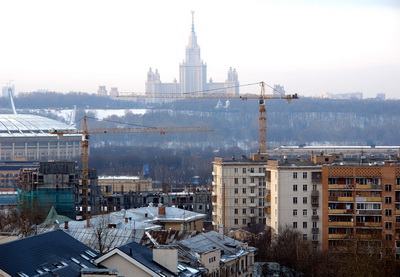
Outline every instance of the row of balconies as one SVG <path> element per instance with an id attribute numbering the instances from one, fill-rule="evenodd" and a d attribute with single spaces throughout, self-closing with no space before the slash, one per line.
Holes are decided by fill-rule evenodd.
<path id="1" fill-rule="evenodd" d="M 371 202 L 382 202 L 382 197 L 363 197 L 359 196 L 353 197 L 339 196 L 329 196 L 328 199 L 328 201 L 333 202 Z"/>

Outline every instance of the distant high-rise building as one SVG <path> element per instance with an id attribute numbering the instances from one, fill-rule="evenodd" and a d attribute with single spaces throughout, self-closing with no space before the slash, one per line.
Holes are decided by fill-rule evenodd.
<path id="1" fill-rule="evenodd" d="M 106 86 L 99 86 L 99 88 L 97 92 L 98 95 L 101 96 L 107 96 L 107 91 Z"/>
<path id="2" fill-rule="evenodd" d="M 189 43 L 186 47 L 185 54 L 185 59 L 179 66 L 179 84 L 176 79 L 171 83 L 161 83 L 160 74 L 157 69 L 154 71 L 150 68 L 147 74 L 146 87 L 146 94 L 151 96 L 152 94 L 169 93 L 209 92 L 224 93 L 239 93 L 239 86 L 238 75 L 235 69 L 229 68 L 227 79 L 225 82 L 213 82 L 211 77 L 207 83 L 207 66 L 201 58 L 200 51 L 200 47 L 197 43 L 197 36 L 195 32 L 194 21 L 194 12 L 192 12 L 192 24 L 189 39 Z"/>
<path id="3" fill-rule="evenodd" d="M 385 93 L 379 93 L 376 95 L 376 99 L 385 100 L 386 98 L 386 97 Z"/>
<path id="4" fill-rule="evenodd" d="M 15 94 L 15 89 L 14 85 L 10 86 L 7 86 L 2 88 L 2 92 L 1 97 L 5 97 L 8 98 L 9 96 L 9 92 L 11 89 L 11 93 L 13 97 Z"/>
<path id="5" fill-rule="evenodd" d="M 279 85 L 274 85 L 273 92 L 273 96 L 278 97 L 284 97 L 285 95 L 285 91 L 283 86 Z"/>
<path id="6" fill-rule="evenodd" d="M 119 94 L 118 88 L 116 87 L 111 87 L 110 94 L 110 96 L 118 96 Z"/>

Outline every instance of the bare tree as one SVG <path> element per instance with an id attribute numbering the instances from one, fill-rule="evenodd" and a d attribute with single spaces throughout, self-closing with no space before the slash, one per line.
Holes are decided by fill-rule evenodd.
<path id="1" fill-rule="evenodd" d="M 103 215 L 96 216 L 92 223 L 91 227 L 92 239 L 90 246 L 101 254 L 103 254 L 111 250 L 114 244 L 116 237 L 116 231 L 115 226 L 111 223 L 111 219 L 110 214 L 101 214 Z"/>

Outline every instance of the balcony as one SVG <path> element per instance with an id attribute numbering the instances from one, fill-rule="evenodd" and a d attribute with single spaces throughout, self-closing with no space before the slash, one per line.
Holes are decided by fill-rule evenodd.
<path id="1" fill-rule="evenodd" d="M 400 185 L 395 185 L 395 189 L 394 187 L 395 190 L 400 190 Z"/>
<path id="2" fill-rule="evenodd" d="M 249 206 L 252 207 L 257 207 L 257 204 L 255 203 L 250 203 Z"/>
<path id="3" fill-rule="evenodd" d="M 253 177 L 265 177 L 265 172 L 257 173 L 259 172 L 250 172 L 250 176 Z"/>
<path id="4" fill-rule="evenodd" d="M 216 203 L 217 201 L 217 195 L 212 195 L 212 203 Z"/>
<path id="5" fill-rule="evenodd" d="M 318 233 L 319 232 L 319 228 L 315 227 L 317 228 L 312 228 L 312 233 Z"/>
<path id="6" fill-rule="evenodd" d="M 328 234 L 328 239 L 342 239 L 346 238 L 346 234 Z"/>
<path id="7" fill-rule="evenodd" d="M 358 227 L 382 227 L 382 223 L 380 222 L 357 222 L 356 225 Z"/>
<path id="8" fill-rule="evenodd" d="M 354 202 L 354 197 L 338 197 L 338 201 L 341 202 Z"/>
<path id="9" fill-rule="evenodd" d="M 216 172 L 212 171 L 212 175 L 214 176 L 217 175 Z"/>
<path id="10" fill-rule="evenodd" d="M 395 222 L 394 224 L 395 228 L 400 228 L 400 222 Z"/>
<path id="11" fill-rule="evenodd" d="M 312 215 L 312 220 L 319 220 L 319 215 Z"/>
<path id="12" fill-rule="evenodd" d="M 341 226 L 350 227 L 354 227 L 354 222 L 337 221 L 336 221 L 330 221 L 332 222 L 328 222 L 328 226 Z"/>
<path id="13" fill-rule="evenodd" d="M 311 196 L 318 197 L 319 195 L 319 191 L 317 190 L 312 190 L 311 195 Z"/>
<path id="14" fill-rule="evenodd" d="M 382 213 L 382 211 L 380 210 L 357 210 L 357 214 L 362 215 L 381 215 Z"/>
<path id="15" fill-rule="evenodd" d="M 328 212 L 328 214 L 345 214 L 346 212 L 346 210 L 344 209 L 329 209 Z"/>
<path id="16" fill-rule="evenodd" d="M 328 199 L 328 201 L 338 201 L 338 197 L 336 196 L 329 196 Z"/>
<path id="17" fill-rule="evenodd" d="M 365 222 L 365 227 L 382 227 L 382 222 Z"/>
<path id="18" fill-rule="evenodd" d="M 312 207 L 319 207 L 319 202 L 315 201 L 312 201 L 311 205 L 312 203 Z"/>
<path id="19" fill-rule="evenodd" d="M 257 196 L 256 193 L 250 193 L 249 196 L 252 197 L 256 197 Z"/>
<path id="20" fill-rule="evenodd" d="M 269 206 L 270 207 L 265 207 L 264 210 L 266 214 L 271 214 L 271 207 Z"/>
<path id="21" fill-rule="evenodd" d="M 367 197 L 366 200 L 368 202 L 381 202 L 382 200 L 382 198 L 380 197 Z"/>
<path id="22" fill-rule="evenodd" d="M 266 195 L 265 198 L 266 202 L 271 202 L 271 195 Z"/>
<path id="23" fill-rule="evenodd" d="M 256 217 L 256 214 L 252 213 L 250 215 L 251 219 L 252 218 Z"/>
<path id="24" fill-rule="evenodd" d="M 250 183 L 250 187 L 256 187 L 256 183 Z"/>

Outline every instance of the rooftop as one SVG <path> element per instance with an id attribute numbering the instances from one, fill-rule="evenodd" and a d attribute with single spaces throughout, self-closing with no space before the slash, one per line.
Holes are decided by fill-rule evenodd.
<path id="1" fill-rule="evenodd" d="M 0 266 L 2 270 L 12 276 L 54 276 L 79 277 L 81 268 L 96 268 L 92 262 L 98 254 L 93 250 L 64 232 L 60 230 L 56 230 L 35 236 L 25 238 L 11 242 L 5 243 L 0 245 Z"/>
<path id="2" fill-rule="evenodd" d="M 56 136 L 48 134 L 51 129 L 64 130 L 76 130 L 76 128 L 62 122 L 52 119 L 40 116 L 28 114 L 0 114 L 0 137 L 23 137 L 30 136 L 28 137 L 37 136 Z"/>

